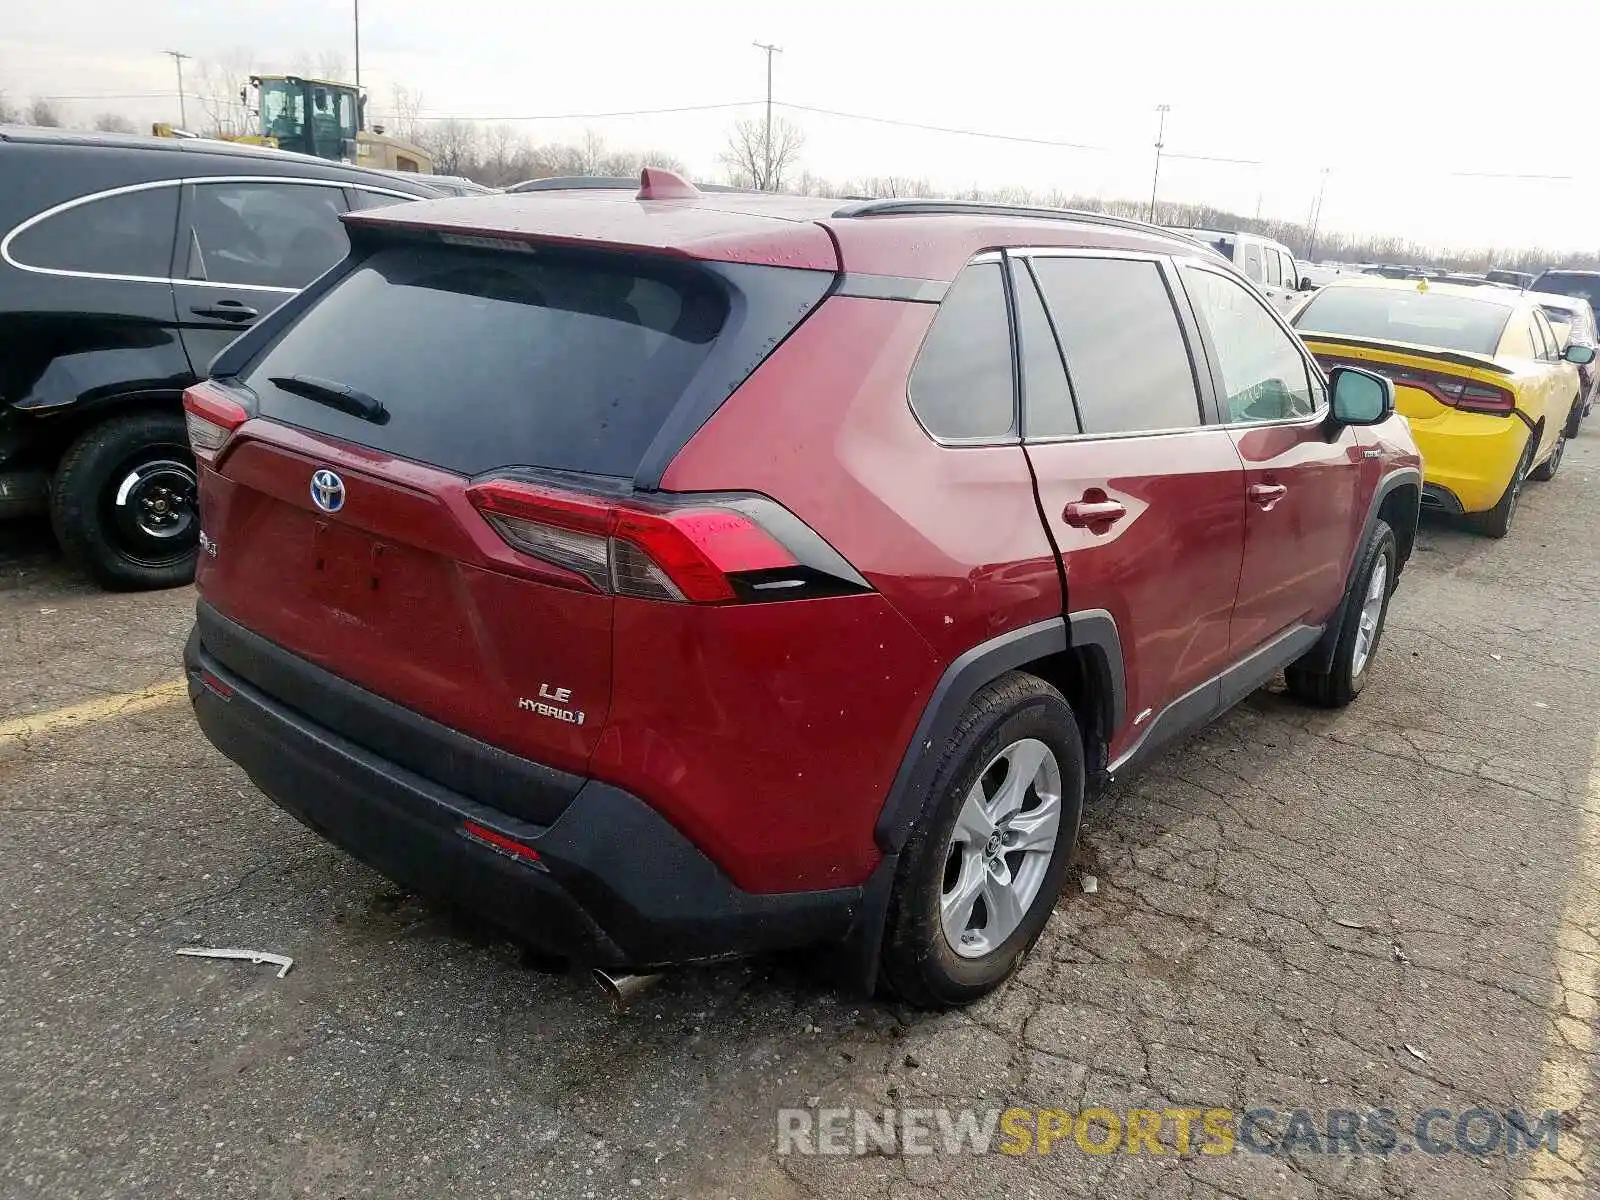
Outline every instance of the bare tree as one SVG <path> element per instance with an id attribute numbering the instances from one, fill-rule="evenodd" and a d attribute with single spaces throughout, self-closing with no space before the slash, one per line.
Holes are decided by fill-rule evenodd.
<path id="1" fill-rule="evenodd" d="M 251 111 L 241 99 L 241 93 L 249 81 L 251 56 L 249 50 L 235 49 L 218 58 L 201 62 L 195 76 L 192 95 L 198 103 L 203 116 L 199 132 L 209 136 L 236 136 L 252 132 L 255 124 Z"/>
<path id="2" fill-rule="evenodd" d="M 123 133 L 136 133 L 136 127 L 131 119 L 119 113 L 108 111 L 98 114 L 93 120 L 93 128 L 100 131 Z"/>
<path id="3" fill-rule="evenodd" d="M 449 175 L 472 175 L 478 170 L 480 147 L 479 131 L 474 123 L 456 118 L 427 122 L 418 131 L 416 143 L 431 155 L 436 173 Z"/>
<path id="4" fill-rule="evenodd" d="M 397 83 L 392 90 L 392 104 L 393 114 L 392 131 L 395 136 L 405 141 L 417 143 L 421 124 L 420 115 L 423 99 L 422 93 Z"/>
<path id="5" fill-rule="evenodd" d="M 290 73 L 309 78 L 325 80 L 331 82 L 349 82 L 347 59 L 342 51 L 325 48 L 316 52 L 302 50 L 291 59 Z"/>
<path id="6" fill-rule="evenodd" d="M 765 191 L 781 191 L 785 177 L 797 166 L 805 138 L 799 127 L 780 116 L 771 121 L 770 134 L 766 122 L 758 120 L 739 120 L 730 133 L 726 148 L 719 157 L 735 185 Z"/>
<path id="7" fill-rule="evenodd" d="M 21 119 L 21 113 L 11 106 L 4 93 L 0 91 L 0 124 L 18 123 Z"/>
<path id="8" fill-rule="evenodd" d="M 62 127 L 64 120 L 60 108 L 52 101 L 43 97 L 36 97 L 30 104 L 23 118 L 25 123 L 43 127 Z"/>
<path id="9" fill-rule="evenodd" d="M 578 173 L 584 175 L 599 175 L 604 173 L 604 165 L 608 155 L 604 137 L 593 129 L 585 130 L 583 137 L 577 148 L 580 158 L 580 169 Z"/>

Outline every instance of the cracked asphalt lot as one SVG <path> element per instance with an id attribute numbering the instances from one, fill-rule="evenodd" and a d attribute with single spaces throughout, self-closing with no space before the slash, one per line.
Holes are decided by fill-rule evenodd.
<path id="1" fill-rule="evenodd" d="M 1600 427 L 1574 442 L 1556 482 L 1531 485 L 1511 538 L 1498 543 L 1428 524 L 1396 600 L 1367 692 L 1344 713 L 1307 712 L 1270 688 L 1112 792 L 1092 815 L 1079 858 L 1099 889 L 1085 896 L 1075 874 L 1041 943 L 1009 987 L 968 1012 L 931 1016 L 837 991 L 803 958 L 682 971 L 617 1016 L 584 981 L 539 968 L 490 931 L 421 905 L 284 816 L 200 738 L 185 703 L 142 692 L 175 678 L 192 594 L 99 595 L 56 559 L 40 527 L 0 529 L 0 728 L 0 788 L 0 1195 L 58 1197 L 1025 1197 L 1577 1197 L 1600 1195 L 1594 1045 L 1600 974 L 1600 704 Z M 1562 1110 L 1560 1148 L 1553 1154 L 1083 1154 L 1069 1143 L 1049 1155 L 776 1156 L 776 1109 L 804 1105 L 884 1107 L 1394 1108 L 1405 1120 L 1424 1109 Z M 191 944 L 261 948 L 293 955 L 294 972 L 175 956 Z M 29 732 L 28 716 L 84 705 L 93 715 Z M 93 700 L 138 691 L 145 701 L 100 712 Z"/>

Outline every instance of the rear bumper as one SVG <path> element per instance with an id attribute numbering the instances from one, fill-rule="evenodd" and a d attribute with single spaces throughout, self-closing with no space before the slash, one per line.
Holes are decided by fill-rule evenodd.
<path id="1" fill-rule="evenodd" d="M 589 779 L 550 825 L 530 823 L 430 780 L 334 733 L 257 687 L 209 654 L 198 627 L 185 649 L 185 667 L 197 720 L 208 739 L 241 767 L 268 797 L 316 832 L 401 885 L 476 913 L 525 943 L 588 965 L 617 969 L 642 969 L 848 939 L 862 907 L 862 888 L 757 895 L 737 888 L 702 852 L 640 798 Z M 538 863 L 511 856 L 465 836 L 462 823 L 471 820 L 536 849 Z M 279 665 L 297 660 L 278 648 Z M 211 611 L 206 624 L 226 620 Z"/>
<path id="2" fill-rule="evenodd" d="M 1478 512 L 1493 509 L 1505 492 L 1530 435 L 1527 425 L 1515 418 L 1452 411 L 1429 419 L 1410 418 L 1412 434 L 1423 457 L 1426 484 L 1453 497 L 1461 512 Z"/>

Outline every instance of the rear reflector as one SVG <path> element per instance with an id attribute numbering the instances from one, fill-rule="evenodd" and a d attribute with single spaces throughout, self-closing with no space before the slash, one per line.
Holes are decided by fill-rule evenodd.
<path id="1" fill-rule="evenodd" d="M 502 854 L 531 863 L 539 862 L 540 855 L 534 848 L 479 823 L 467 819 L 461 827 L 460 833 L 470 840 L 478 842 Z"/>
<path id="2" fill-rule="evenodd" d="M 687 502 L 681 506 L 656 508 L 570 493 L 532 484 L 500 480 L 470 487 L 468 496 L 498 533 L 515 549 L 576 574 L 598 591 L 647 599 L 705 604 L 725 603 L 740 598 L 732 577 L 801 566 L 800 559 L 749 514 L 710 503 Z"/>
<path id="3" fill-rule="evenodd" d="M 218 387 L 208 382 L 202 382 L 187 389 L 183 395 L 186 425 L 191 448 L 197 459 L 210 462 L 226 443 L 235 429 L 246 421 L 249 415 L 245 408 Z"/>

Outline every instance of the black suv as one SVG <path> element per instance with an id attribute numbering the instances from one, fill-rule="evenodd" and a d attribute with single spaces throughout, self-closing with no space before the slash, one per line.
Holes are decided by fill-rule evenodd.
<path id="1" fill-rule="evenodd" d="M 192 579 L 199 540 L 193 461 L 188 446 L 180 395 L 236 335 L 343 257 L 348 247 L 340 214 L 439 194 L 423 182 L 267 149 L 228 143 L 0 127 L 0 518 L 48 508 L 61 547 L 105 586 L 128 589 L 173 586 Z"/>

